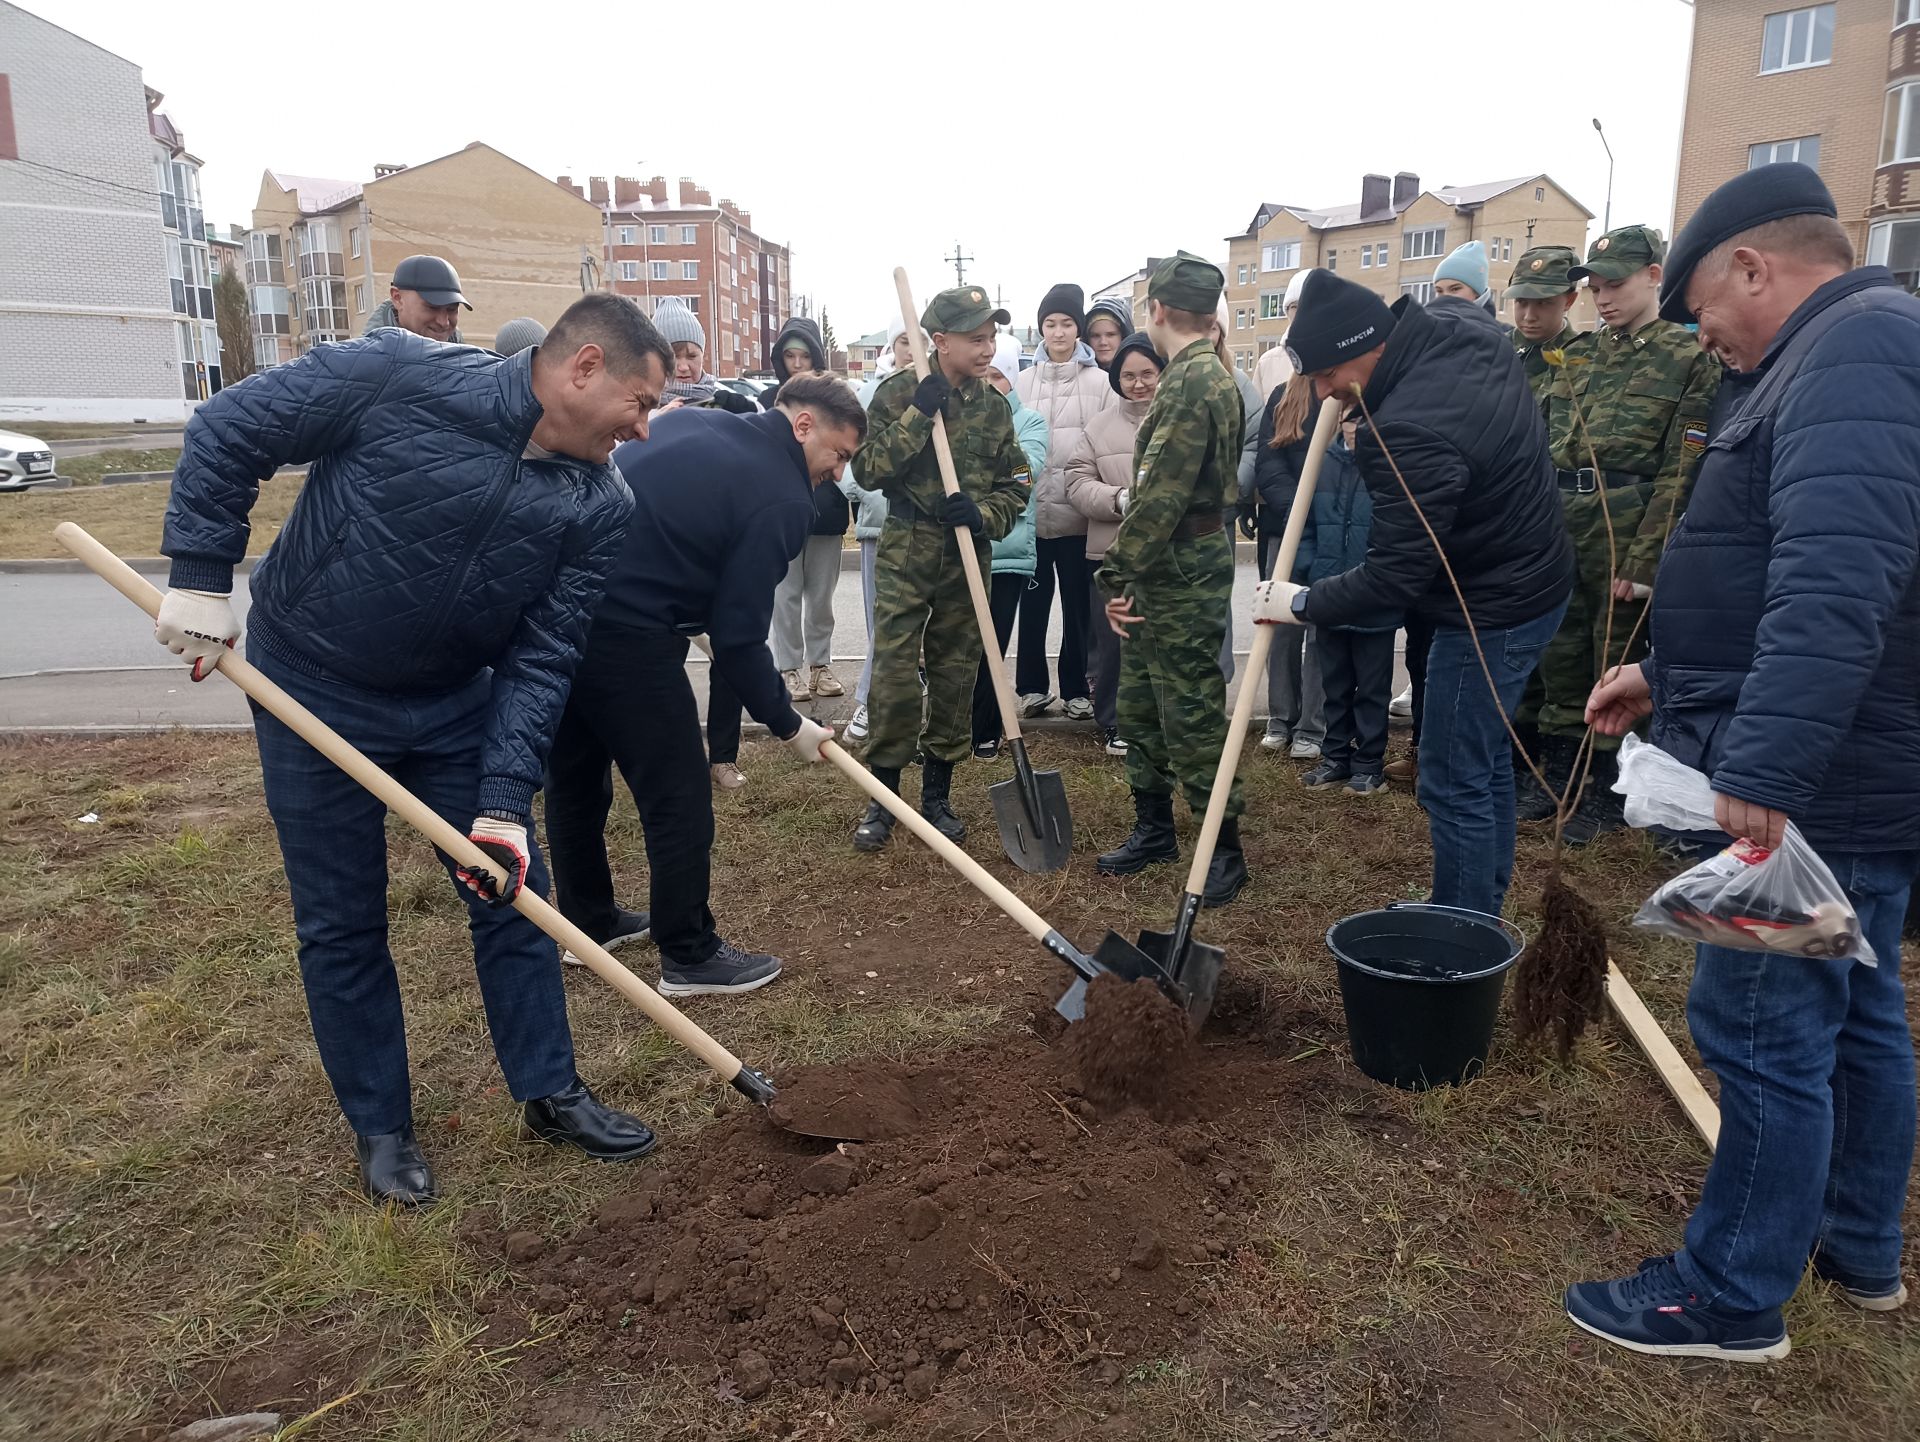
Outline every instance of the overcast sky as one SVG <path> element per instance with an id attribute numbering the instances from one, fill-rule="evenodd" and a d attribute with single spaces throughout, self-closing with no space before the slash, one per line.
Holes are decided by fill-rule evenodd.
<path id="1" fill-rule="evenodd" d="M 967 278 L 995 286 L 1022 325 L 1049 283 L 1071 279 L 1091 291 L 1180 246 L 1221 260 L 1262 200 L 1322 207 L 1357 201 L 1362 172 L 1415 171 L 1428 189 L 1547 172 L 1601 216 L 1608 160 L 1590 121 L 1598 114 L 1615 154 L 1613 219 L 1669 226 L 1692 10 L 1680 0 L 1617 0 L 1607 6 L 1442 7 L 1410 0 L 1164 5 L 978 1 L 966 6 L 893 4 L 530 5 L 521 0 L 331 0 L 322 7 L 250 4 L 185 11 L 146 0 L 21 0 L 30 9 L 138 63 L 200 158 L 207 219 L 247 224 L 263 169 L 360 181 L 380 162 L 420 163 L 481 139 L 543 173 L 687 176 L 751 210 L 757 230 L 792 247 L 796 288 L 826 306 L 842 343 L 892 316 L 891 267 L 905 264 L 921 299 L 951 280 L 955 240 L 972 256 Z M 352 35 L 385 37 L 356 53 Z"/>

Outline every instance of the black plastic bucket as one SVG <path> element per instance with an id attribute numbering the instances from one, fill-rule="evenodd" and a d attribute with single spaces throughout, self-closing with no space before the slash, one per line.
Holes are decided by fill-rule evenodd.
<path id="1" fill-rule="evenodd" d="M 1423 904 L 1397 904 L 1341 919 L 1328 930 L 1326 941 L 1336 961 L 1355 1064 L 1370 1078 L 1408 1090 L 1455 1084 L 1479 1075 L 1489 1051 L 1507 972 L 1526 946 L 1524 934 L 1500 918 L 1464 909 Z"/>

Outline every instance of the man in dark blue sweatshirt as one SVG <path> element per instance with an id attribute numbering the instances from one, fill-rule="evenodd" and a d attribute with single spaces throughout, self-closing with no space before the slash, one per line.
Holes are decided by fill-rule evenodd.
<path id="1" fill-rule="evenodd" d="M 548 761 L 546 818 L 559 908 L 594 939 L 618 943 L 651 933 L 662 955 L 662 994 L 741 993 L 765 985 L 780 973 L 778 958 L 742 952 L 719 937 L 709 906 L 712 801 L 697 705 L 684 671 L 690 637 L 707 633 L 714 667 L 751 715 L 811 763 L 832 733 L 796 712 L 766 646 L 775 589 L 804 545 L 814 516 L 813 490 L 837 479 L 865 435 L 866 415 L 851 387 L 829 377 L 809 374 L 786 383 L 773 410 L 748 417 L 689 407 L 660 416 L 648 442 L 621 445 L 613 458 L 635 495 L 635 512 L 585 649 Z M 616 905 L 603 832 L 611 802 L 610 761 L 635 795 L 650 867 L 651 913 L 624 912 Z"/>

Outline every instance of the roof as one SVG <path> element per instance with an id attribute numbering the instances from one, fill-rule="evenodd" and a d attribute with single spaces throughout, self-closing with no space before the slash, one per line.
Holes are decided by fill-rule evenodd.
<path id="1" fill-rule="evenodd" d="M 885 349 L 889 344 L 889 332 L 883 329 L 862 336 L 853 342 L 853 345 Z"/>
<path id="2" fill-rule="evenodd" d="M 294 194 L 298 208 L 303 213 L 319 213 L 333 208 L 360 195 L 362 188 L 358 183 L 334 179 L 303 176 L 271 170 L 266 173 L 284 190 Z"/>
<path id="3" fill-rule="evenodd" d="M 1545 181 L 1553 185 L 1590 219 L 1594 215 L 1543 172 L 1506 179 L 1468 185 L 1450 185 L 1422 191 L 1387 210 L 1363 216 L 1361 203 L 1355 203 L 1323 210 L 1281 204 L 1263 203 L 1244 235 L 1254 235 L 1281 212 L 1289 213 L 1313 230 L 1330 230 L 1361 224 L 1375 224 L 1402 213 L 1423 195 L 1429 195 L 1442 203 L 1458 209 L 1475 208 L 1498 196 L 1536 181 Z"/>

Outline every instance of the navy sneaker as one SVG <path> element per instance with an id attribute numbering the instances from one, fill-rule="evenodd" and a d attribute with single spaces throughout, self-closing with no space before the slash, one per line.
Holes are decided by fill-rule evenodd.
<path id="1" fill-rule="evenodd" d="M 658 992 L 667 996 L 745 993 L 775 981 L 780 974 L 782 962 L 770 955 L 746 953 L 723 940 L 715 954 L 695 966 L 682 966 L 664 959 Z"/>
<path id="2" fill-rule="evenodd" d="M 1614 1281 L 1578 1283 L 1568 1288 L 1564 1298 L 1567 1315 L 1580 1329 L 1630 1350 L 1645 1354 L 1730 1360 L 1752 1363 L 1780 1360 L 1788 1355 L 1791 1345 L 1778 1307 L 1753 1314 L 1709 1308 L 1686 1286 L 1670 1256 L 1648 1260 L 1633 1276 Z"/>
<path id="3" fill-rule="evenodd" d="M 1301 784 L 1308 789 L 1320 790 L 1347 785 L 1352 775 L 1350 766 L 1341 762 L 1322 760 L 1320 764 L 1310 769 L 1301 776 Z"/>
<path id="4" fill-rule="evenodd" d="M 1383 773 L 1355 772 L 1347 781 L 1345 788 L 1347 794 L 1355 796 L 1368 796 L 1388 789 L 1389 784 Z"/>
<path id="5" fill-rule="evenodd" d="M 617 951 L 625 946 L 647 940 L 650 936 L 650 913 L 618 910 L 616 921 L 610 935 L 599 940 L 602 947 L 610 952 Z M 579 966 L 585 965 L 571 950 L 563 950 L 561 959 L 564 964 Z"/>
<path id="6" fill-rule="evenodd" d="M 1899 1309 L 1908 1300 L 1908 1289 L 1897 1274 L 1887 1278 L 1867 1278 L 1847 1272 L 1830 1264 L 1822 1254 L 1816 1254 L 1812 1264 L 1815 1275 L 1835 1286 L 1847 1302 L 1863 1310 L 1875 1312 L 1889 1312 Z"/>

